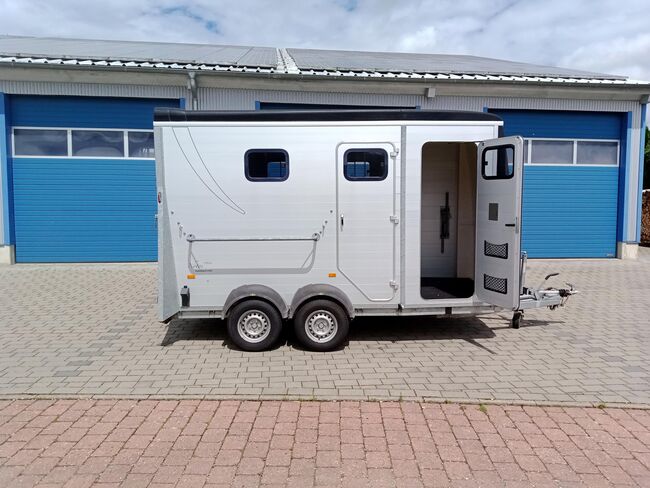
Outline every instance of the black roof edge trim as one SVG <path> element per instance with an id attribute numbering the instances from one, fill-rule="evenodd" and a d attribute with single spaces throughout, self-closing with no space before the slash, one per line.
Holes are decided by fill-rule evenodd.
<path id="1" fill-rule="evenodd" d="M 198 111 L 168 108 L 156 108 L 154 114 L 154 121 L 166 122 L 187 121 L 208 122 L 212 121 L 251 122 L 282 121 L 280 122 L 309 121 L 399 121 L 403 120 L 430 121 L 503 121 L 500 117 L 492 113 L 465 111 L 447 111 L 408 109 L 366 110 L 362 109 L 344 110 L 271 110 L 257 111 L 253 110 L 241 111 Z"/>

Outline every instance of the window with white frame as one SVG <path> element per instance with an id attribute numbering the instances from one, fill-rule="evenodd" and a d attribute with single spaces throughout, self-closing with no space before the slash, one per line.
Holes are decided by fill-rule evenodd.
<path id="1" fill-rule="evenodd" d="M 154 148 L 153 131 L 142 130 L 66 128 L 13 127 L 12 133 L 13 157 L 46 157 L 124 159 L 145 159 L 154 158 Z"/>
<path id="2" fill-rule="evenodd" d="M 524 163 L 534 165 L 578 165 L 617 166 L 619 162 L 619 140 L 563 139 L 539 138 L 529 138 L 524 140 Z"/>

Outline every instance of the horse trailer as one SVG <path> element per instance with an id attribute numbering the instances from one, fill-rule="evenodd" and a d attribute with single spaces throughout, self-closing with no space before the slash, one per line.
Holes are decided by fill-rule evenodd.
<path id="1" fill-rule="evenodd" d="M 279 339 L 285 321 L 292 321 L 297 339 L 310 350 L 330 351 L 345 342 L 351 320 L 357 316 L 459 315 L 507 310 L 513 312 L 512 326 L 518 327 L 524 309 L 562 306 L 574 289 L 524 288 L 526 258 L 520 249 L 521 227 L 523 140 L 519 137 L 499 137 L 503 121 L 490 113 L 410 110 L 253 111 L 230 112 L 157 109 L 154 116 L 158 206 L 160 319 L 213 317 L 226 320 L 230 339 L 241 349 L 255 351 L 269 348 Z"/>

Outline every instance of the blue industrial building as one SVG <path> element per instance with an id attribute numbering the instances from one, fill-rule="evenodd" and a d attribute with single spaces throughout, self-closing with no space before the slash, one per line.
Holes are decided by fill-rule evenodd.
<path id="1" fill-rule="evenodd" d="M 156 205 L 152 126 L 153 107 L 184 107 L 189 109 L 244 110 L 361 107 L 400 107 L 431 109 L 489 111 L 505 120 L 505 134 L 525 137 L 523 248 L 531 257 L 602 258 L 635 256 L 639 240 L 643 139 L 650 83 L 618 76 L 467 56 L 351 52 L 202 45 L 31 38 L 0 36 L 0 262 L 85 262 L 156 261 Z"/>

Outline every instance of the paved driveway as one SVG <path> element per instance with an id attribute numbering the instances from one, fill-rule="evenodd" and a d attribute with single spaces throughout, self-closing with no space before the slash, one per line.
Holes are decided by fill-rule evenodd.
<path id="1" fill-rule="evenodd" d="M 508 315 L 458 319 L 359 319 L 354 321 L 349 346 L 335 353 L 310 353 L 286 344 L 266 353 L 245 353 L 229 348 L 222 323 L 206 321 L 174 322 L 167 326 L 156 322 L 155 265 L 17 265 L 0 269 L 0 394 L 155 396 L 194 395 L 215 398 L 254 398 L 476 400 L 650 404 L 650 249 L 642 249 L 638 261 L 600 260 L 531 261 L 529 277 L 533 283 L 546 272 L 557 271 L 584 291 L 561 310 L 529 312 L 521 330 L 508 329 Z"/>
<path id="2" fill-rule="evenodd" d="M 171 401 L 85 400 L 24 400 L 0 402 L 0 486 L 28 488 L 144 487 L 195 488 L 273 488 L 460 487 L 469 488 L 526 487 L 547 488 L 647 487 L 650 476 L 650 411 L 646 410 L 465 405 L 406 402 L 309 402 Z"/>

